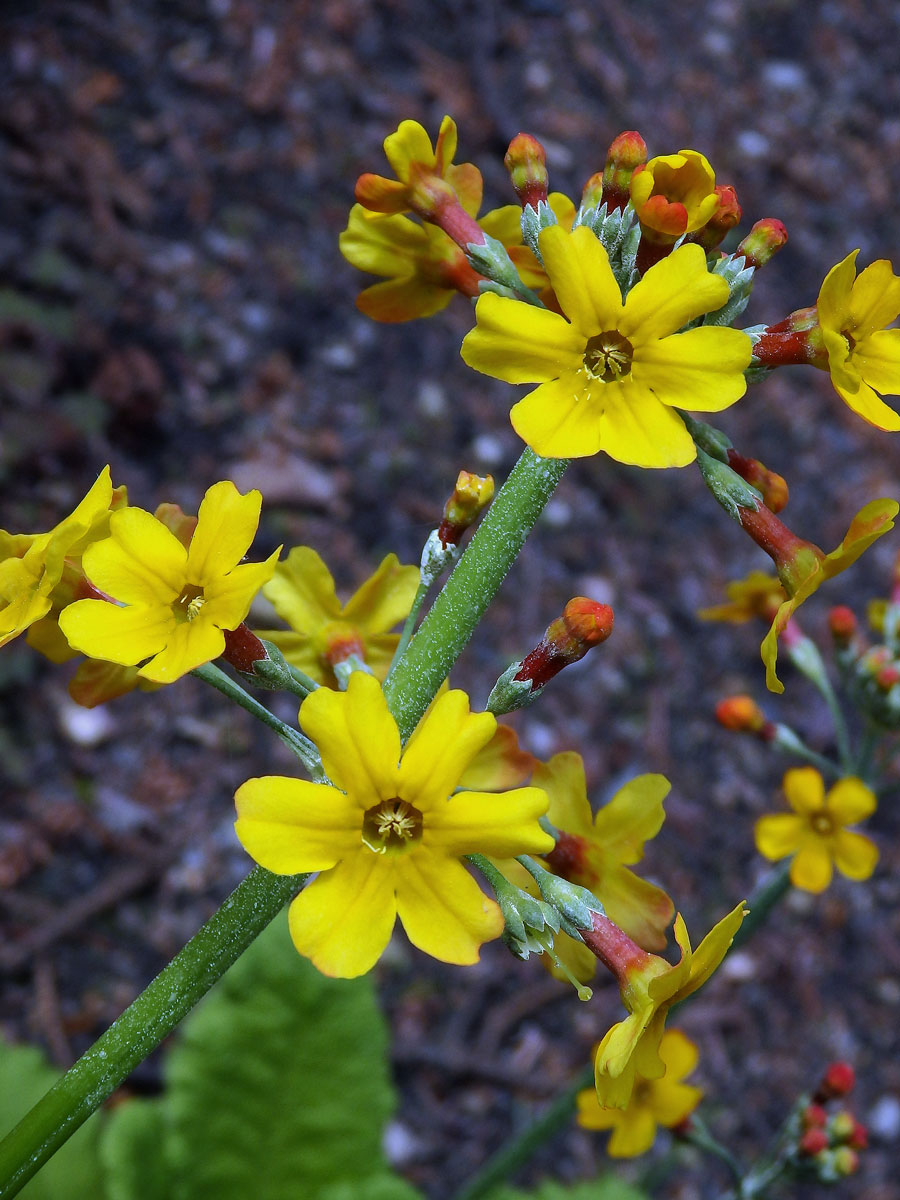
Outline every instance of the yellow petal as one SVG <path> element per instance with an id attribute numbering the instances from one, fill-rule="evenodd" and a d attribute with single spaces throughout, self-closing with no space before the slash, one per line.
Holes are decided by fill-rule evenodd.
<path id="1" fill-rule="evenodd" d="M 754 836 L 757 849 L 763 856 L 771 861 L 776 861 L 796 851 L 799 845 L 805 825 L 804 818 L 794 814 L 777 814 L 760 817 L 754 827 Z"/>
<path id="2" fill-rule="evenodd" d="M 603 1107 L 623 1109 L 629 1104 L 634 1086 L 635 1069 L 632 1059 L 635 1049 L 654 1012 L 653 1007 L 648 1007 L 613 1026 L 604 1037 L 597 1050 L 595 1058 L 595 1088 L 599 1104 Z"/>
<path id="3" fill-rule="evenodd" d="M 887 431 L 900 431 L 900 415 L 880 398 L 873 388 L 865 382 L 860 383 L 859 387 L 852 391 L 839 385 L 837 381 L 832 379 L 835 389 L 851 410 L 877 428 Z"/>
<path id="4" fill-rule="evenodd" d="M 460 781 L 460 786 L 475 791 L 502 791 L 525 784 L 538 765 L 534 757 L 520 747 L 514 730 L 508 726 L 498 724 L 491 739 L 469 764 Z"/>
<path id="5" fill-rule="evenodd" d="M 522 244 L 521 220 L 522 210 L 520 204 L 509 204 L 489 211 L 477 220 L 479 224 L 486 234 L 498 240 L 508 249 Z"/>
<path id="6" fill-rule="evenodd" d="M 226 574 L 214 578 L 204 589 L 204 617 L 222 629 L 234 629 L 246 618 L 253 600 L 264 584 L 268 582 L 275 568 L 280 551 L 280 547 L 263 563 L 243 563 L 236 566 Z"/>
<path id="7" fill-rule="evenodd" d="M 397 911 L 409 940 L 422 951 L 444 962 L 466 965 L 478 962 L 480 945 L 499 936 L 504 927 L 504 919 L 497 904 L 485 895 L 459 861 L 426 851 L 424 843 L 418 850 L 396 858 Z"/>
<path id="8" fill-rule="evenodd" d="M 742 372 L 749 363 L 751 352 L 751 339 L 740 330 L 709 326 L 704 326 L 640 346 L 635 351 L 632 373 L 635 380 L 652 388 L 659 398 L 669 405 L 701 412 L 719 411 L 739 400 L 746 390 L 746 380 Z"/>
<path id="9" fill-rule="evenodd" d="M 500 793 L 460 792 L 434 804 L 428 811 L 425 839 L 429 845 L 447 854 L 457 856 L 478 852 L 502 858 L 526 854 L 548 855 L 554 846 L 554 839 L 541 829 L 537 819 L 547 811 L 547 794 L 535 786 Z M 404 789 L 404 797 L 411 794 Z"/>
<path id="10" fill-rule="evenodd" d="M 891 262 L 882 258 L 872 263 L 861 272 L 853 284 L 850 297 L 849 316 L 857 342 L 878 330 L 882 330 L 900 315 L 900 279 L 894 275 Z"/>
<path id="11" fill-rule="evenodd" d="M 838 870 L 847 877 L 854 880 L 868 879 L 873 873 L 879 858 L 878 848 L 871 839 L 861 834 L 846 830 L 840 830 L 834 835 L 833 844 L 834 861 Z"/>
<path id="12" fill-rule="evenodd" d="M 268 870 L 283 875 L 328 869 L 344 858 L 363 851 L 361 837 L 363 810 L 350 798 L 336 788 L 291 778 L 273 776 L 249 779 L 235 793 L 237 816 L 235 831 L 240 842 L 253 859 Z"/>
<path id="13" fill-rule="evenodd" d="M 590 835 L 593 831 L 591 806 L 586 793 L 586 781 L 583 761 L 580 755 L 572 750 L 555 754 L 549 762 L 536 764 L 533 776 L 533 783 L 546 791 L 549 801 L 547 815 L 552 824 L 569 833 Z"/>
<path id="14" fill-rule="evenodd" d="M 374 678 L 362 672 L 353 672 L 346 692 L 334 692 L 323 688 L 311 694 L 300 707 L 300 722 L 303 729 L 319 748 L 326 774 L 339 787 L 348 793 L 364 809 L 397 796 L 399 781 L 400 738 L 396 723 L 389 711 L 379 684 Z"/>
<path id="15" fill-rule="evenodd" d="M 539 245 L 545 268 L 561 308 L 572 324 L 583 336 L 582 341 L 598 333 L 619 328 L 623 310 L 621 291 L 610 266 L 607 251 L 593 232 L 585 226 L 580 226 L 569 232 L 558 224 L 542 230 L 539 236 Z"/>
<path id="16" fill-rule="evenodd" d="M 832 860 L 825 843 L 819 838 L 810 835 L 804 842 L 792 861 L 790 871 L 791 882 L 797 888 L 818 894 L 828 887 L 832 878 Z"/>
<path id="17" fill-rule="evenodd" d="M 611 1108 L 601 1108 L 597 1098 L 596 1092 L 592 1087 L 579 1092 L 576 1099 L 577 1107 L 576 1120 L 582 1128 L 601 1131 L 612 1128 L 621 1120 L 622 1114 L 619 1109 Z"/>
<path id="18" fill-rule="evenodd" d="M 825 807 L 840 825 L 851 825 L 868 817 L 876 810 L 877 802 L 875 794 L 857 777 L 847 777 L 838 781 L 830 790 L 825 801 Z"/>
<path id="19" fill-rule="evenodd" d="M 696 1068 L 699 1058 L 699 1050 L 695 1043 L 679 1030 L 668 1030 L 660 1041 L 659 1054 L 666 1067 L 666 1081 L 678 1083 L 689 1075 Z"/>
<path id="20" fill-rule="evenodd" d="M 854 350 L 854 357 L 863 380 L 879 392 L 894 395 L 900 394 L 900 329 L 880 330 L 863 339 L 858 340 Z"/>
<path id="21" fill-rule="evenodd" d="M 383 145 L 385 154 L 398 180 L 408 181 L 410 165 L 415 162 L 434 166 L 435 156 L 429 136 L 423 126 L 414 120 L 403 120 L 394 133 L 385 138 Z"/>
<path id="22" fill-rule="evenodd" d="M 258 525 L 262 500 L 260 492 L 254 489 L 243 496 L 231 481 L 221 481 L 209 488 L 199 508 L 197 525 L 188 550 L 187 574 L 190 582 L 204 587 L 236 566 L 247 552 L 255 536 Z"/>
<path id="23" fill-rule="evenodd" d="M 747 911 L 743 900 L 728 914 L 714 926 L 694 951 L 691 960 L 689 982 L 678 991 L 678 999 L 682 1000 L 700 988 L 718 967 L 731 945 L 737 931 L 742 923 Z"/>
<path id="24" fill-rule="evenodd" d="M 420 722 L 406 746 L 400 767 L 400 785 L 402 797 L 425 813 L 436 807 L 445 808 L 447 799 L 457 786 L 467 766 L 494 734 L 497 722 L 491 713 L 470 713 L 468 696 L 463 691 L 448 691 L 439 697 Z"/>
<path id="25" fill-rule="evenodd" d="M 429 241 L 422 226 L 404 216 L 392 215 L 372 219 L 362 205 L 356 204 L 351 208 L 347 227 L 339 236 L 339 247 L 344 258 L 358 269 L 389 278 L 405 277 L 413 272 L 416 261 L 425 253 Z"/>
<path id="26" fill-rule="evenodd" d="M 186 581 L 187 552 L 178 540 L 164 524 L 142 509 L 128 507 L 112 514 L 110 518 L 110 537 L 88 546 L 82 560 L 83 569 L 91 582 L 101 591 L 124 603 L 146 605 L 169 604 L 178 597 Z"/>
<path id="27" fill-rule="evenodd" d="M 165 647 L 138 672 L 142 677 L 158 683 L 171 683 L 197 667 L 218 658 L 224 650 L 225 640 L 220 629 L 205 619 L 202 612 L 194 621 L 175 624 L 168 635 Z"/>
<path id="28" fill-rule="evenodd" d="M 384 323 L 399 323 L 434 315 L 447 307 L 456 294 L 455 289 L 429 283 L 416 275 L 387 280 L 371 286 L 360 293 L 356 299 L 356 307 L 371 319 Z"/>
<path id="29" fill-rule="evenodd" d="M 434 152 L 435 164 L 442 173 L 447 171 L 451 164 L 455 155 L 457 147 L 457 125 L 449 115 L 443 115 Z"/>
<path id="30" fill-rule="evenodd" d="M 463 360 L 473 369 L 510 383 L 540 382 L 557 378 L 562 374 L 580 370 L 585 350 L 585 338 L 557 313 L 488 292 L 478 299 L 475 310 L 477 325 L 464 339 L 460 351 Z"/>
<path id="31" fill-rule="evenodd" d="M 378 634 L 385 633 L 408 616 L 419 584 L 419 568 L 414 566 L 401 566 L 396 554 L 389 554 L 382 561 L 376 570 L 358 589 L 344 607 L 341 617 L 367 634 Z"/>
<path id="32" fill-rule="evenodd" d="M 606 1148 L 608 1155 L 613 1158 L 636 1157 L 646 1152 L 651 1148 L 656 1136 L 657 1123 L 650 1109 L 638 1105 L 634 1105 L 623 1113 L 610 1138 Z"/>
<path id="33" fill-rule="evenodd" d="M 822 338 L 827 354 L 828 368 L 833 385 L 840 392 L 847 389 L 852 395 L 858 391 L 861 381 L 860 371 L 855 355 L 851 354 L 849 343 L 842 333 L 822 328 Z"/>
<path id="34" fill-rule="evenodd" d="M 664 801 L 672 786 L 663 775 L 645 774 L 627 782 L 597 814 L 595 820 L 595 831 L 605 850 L 618 862 L 630 865 L 643 858 L 644 844 L 658 833 L 665 819 Z M 551 806 L 550 819 L 554 820 Z"/>
<path id="35" fill-rule="evenodd" d="M 859 250 L 853 251 L 828 272 L 819 292 L 816 305 L 820 324 L 824 328 L 839 332 L 849 319 L 851 290 L 856 274 L 855 263 Z"/>
<path id="36" fill-rule="evenodd" d="M 366 663 L 378 681 L 383 683 L 387 675 L 394 653 L 399 642 L 400 634 L 377 634 L 366 638 L 365 645 L 365 657 Z"/>
<path id="37" fill-rule="evenodd" d="M 336 685 L 330 668 L 326 671 L 315 649 L 313 642 L 307 635 L 278 630 L 253 630 L 259 638 L 272 642 L 282 653 L 290 664 L 295 666 L 320 684 L 324 683 L 331 688 Z"/>
<path id="38" fill-rule="evenodd" d="M 674 913 L 673 901 L 661 888 L 640 878 L 627 868 L 622 866 L 604 870 L 593 890 L 603 904 L 610 919 L 645 950 L 662 951 L 667 943 L 665 931 Z"/>
<path id="39" fill-rule="evenodd" d="M 388 944 L 396 917 L 393 860 L 372 853 L 363 847 L 360 852 L 317 877 L 291 904 L 289 918 L 291 936 L 297 950 L 310 959 L 322 973 L 334 977 L 351 978 L 363 974 L 372 968 Z"/>
<path id="40" fill-rule="evenodd" d="M 483 190 L 483 180 L 480 170 L 473 163 L 462 163 L 455 165 L 450 165 L 445 170 L 444 177 L 455 191 L 462 207 L 470 216 L 475 217 L 481 205 Z"/>
<path id="41" fill-rule="evenodd" d="M 680 247 L 652 266 L 631 290 L 626 298 L 623 317 L 616 328 L 637 347 L 673 333 L 695 317 L 722 307 L 729 295 L 729 286 L 723 278 L 708 272 L 705 253 L 699 245 L 689 244 Z"/>
<path id="42" fill-rule="evenodd" d="M 67 606 L 60 614 L 59 625 L 72 647 L 89 657 L 125 665 L 135 665 L 144 659 L 159 652 L 173 632 L 176 624 L 175 618 L 170 608 L 133 606 L 121 608 L 103 601 L 86 599 Z"/>
<path id="43" fill-rule="evenodd" d="M 825 805 L 825 790 L 823 777 L 815 767 L 808 766 L 792 769 L 786 772 L 783 778 L 782 787 L 788 802 L 796 813 L 805 815 L 821 811 Z"/>
<path id="44" fill-rule="evenodd" d="M 277 565 L 273 577 L 263 588 L 263 592 L 281 618 L 297 632 L 310 636 L 330 620 L 339 617 L 341 610 L 330 571 L 316 551 L 309 547 L 301 546 L 292 549 L 285 560 Z"/>

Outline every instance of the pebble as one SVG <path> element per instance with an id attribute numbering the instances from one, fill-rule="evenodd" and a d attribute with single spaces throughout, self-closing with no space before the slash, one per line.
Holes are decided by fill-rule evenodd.
<path id="1" fill-rule="evenodd" d="M 874 1104 L 867 1117 L 866 1124 L 872 1135 L 882 1140 L 889 1141 L 896 1140 L 900 1134 L 900 1100 L 897 1096 L 890 1094 L 885 1094 Z"/>
<path id="2" fill-rule="evenodd" d="M 73 701 L 65 700 L 59 706 L 59 720 L 63 733 L 72 742 L 83 747 L 94 747 L 109 739 L 115 731 L 116 722 L 105 707 L 86 709 Z"/>

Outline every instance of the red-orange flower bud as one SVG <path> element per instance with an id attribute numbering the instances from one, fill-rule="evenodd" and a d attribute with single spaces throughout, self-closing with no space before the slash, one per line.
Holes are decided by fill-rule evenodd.
<path id="1" fill-rule="evenodd" d="M 519 133 L 510 142 L 504 161 L 514 189 L 522 207 L 530 206 L 537 208 L 539 202 L 546 202 L 548 191 L 548 175 L 544 147 L 531 134 Z"/>
<path id="2" fill-rule="evenodd" d="M 443 519 L 438 529 L 438 537 L 445 548 L 449 545 L 457 545 L 462 535 L 474 522 L 478 516 L 491 501 L 494 493 L 494 479 L 489 475 L 482 477 L 461 469 L 457 479 L 454 490 L 444 507 Z"/>
<path id="3" fill-rule="evenodd" d="M 852 610 L 846 606 L 840 605 L 830 608 L 828 615 L 828 623 L 831 634 L 835 641 L 841 645 L 846 645 L 857 631 L 857 619 Z"/>
<path id="4" fill-rule="evenodd" d="M 815 1099 L 820 1101 L 841 1097 L 850 1093 L 855 1085 L 855 1071 L 851 1064 L 844 1061 L 836 1061 L 829 1065 L 818 1087 Z"/>
<path id="5" fill-rule="evenodd" d="M 799 1140 L 798 1149 L 802 1155 L 812 1157 L 829 1148 L 829 1138 L 822 1128 L 811 1128 L 806 1131 Z"/>
<path id="6" fill-rule="evenodd" d="M 686 240 L 701 245 L 708 253 L 719 246 L 726 236 L 741 221 L 742 211 L 735 189 L 730 185 L 718 185 L 713 189 L 719 200 L 719 205 L 705 226 L 688 236 Z"/>
<path id="7" fill-rule="evenodd" d="M 602 176 L 602 199 L 606 202 L 608 211 L 624 208 L 630 199 L 630 183 L 635 170 L 647 162 L 647 146 L 641 135 L 636 131 L 625 131 L 615 138 L 609 148 Z"/>
<path id="8" fill-rule="evenodd" d="M 269 656 L 263 642 L 243 623 L 233 630 L 223 630 L 225 645 L 222 657 L 237 670 L 246 674 L 253 674 L 255 662 L 267 660 Z"/>
<path id="9" fill-rule="evenodd" d="M 564 667 L 581 659 L 593 647 L 606 640 L 612 632 L 614 619 L 611 607 L 583 597 L 576 597 L 567 603 L 562 615 L 549 625 L 541 641 L 526 657 L 514 677 L 516 681 L 531 681 L 534 689 L 542 687 Z"/>
<path id="10" fill-rule="evenodd" d="M 853 1131 L 847 1140 L 847 1145 L 856 1150 L 866 1149 L 869 1143 L 867 1126 L 855 1119 Z"/>
<path id="11" fill-rule="evenodd" d="M 580 202 L 582 209 L 586 211 L 598 208 L 603 200 L 603 172 L 596 172 L 586 182 L 583 188 Z"/>
<path id="12" fill-rule="evenodd" d="M 747 264 L 756 268 L 763 266 L 786 244 L 788 237 L 786 228 L 782 222 L 774 218 L 766 218 L 756 222 L 737 248 L 736 254 L 743 255 Z"/>
<path id="13" fill-rule="evenodd" d="M 763 733 L 767 724 L 766 717 L 757 703 L 749 695 L 735 695 L 722 699 L 716 706 L 715 713 L 716 719 L 724 728 L 737 732 Z"/>
<path id="14" fill-rule="evenodd" d="M 789 490 L 785 479 L 779 474 L 769 469 L 759 460 L 747 458 L 730 447 L 727 451 L 728 464 L 747 482 L 761 492 L 765 505 L 774 513 L 780 512 L 787 504 L 789 497 Z"/>
<path id="15" fill-rule="evenodd" d="M 816 1104 L 810 1104 L 803 1111 L 801 1115 L 801 1119 L 804 1129 L 819 1128 L 824 1128 L 827 1123 L 828 1118 L 826 1110 L 820 1105 Z"/>

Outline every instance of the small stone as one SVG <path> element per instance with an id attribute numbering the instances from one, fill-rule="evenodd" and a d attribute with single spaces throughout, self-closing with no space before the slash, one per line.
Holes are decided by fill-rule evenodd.
<path id="1" fill-rule="evenodd" d="M 885 1141 L 892 1141 L 897 1139 L 900 1134 L 900 1100 L 896 1095 L 884 1094 L 872 1107 L 865 1122 L 870 1132 L 873 1136 Z"/>
<path id="2" fill-rule="evenodd" d="M 111 737 L 116 727 L 116 722 L 107 709 L 101 706 L 91 709 L 85 708 L 66 698 L 59 706 L 59 721 L 63 731 L 70 741 L 80 746 L 91 747 L 97 746 Z"/>

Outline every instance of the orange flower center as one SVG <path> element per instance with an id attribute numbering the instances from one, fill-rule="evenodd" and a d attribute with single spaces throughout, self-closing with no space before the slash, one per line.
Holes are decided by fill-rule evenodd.
<path id="1" fill-rule="evenodd" d="M 631 343 L 616 330 L 608 330 L 593 336 L 587 341 L 583 359 L 583 368 L 591 378 L 605 382 L 615 382 L 630 373 L 634 349 Z"/>
<path id="2" fill-rule="evenodd" d="M 835 826 L 833 818 L 829 814 L 822 812 L 811 815 L 810 823 L 814 832 L 821 837 L 827 837 L 833 834 Z"/>
<path id="3" fill-rule="evenodd" d="M 184 587 L 181 593 L 172 605 L 176 620 L 180 623 L 193 621 L 199 613 L 206 601 L 201 587 L 189 584 Z"/>
<path id="4" fill-rule="evenodd" d="M 378 854 L 405 852 L 422 838 L 423 818 L 419 810 L 404 800 L 394 797 L 366 810 L 363 821 L 362 840 L 369 849 Z"/>

